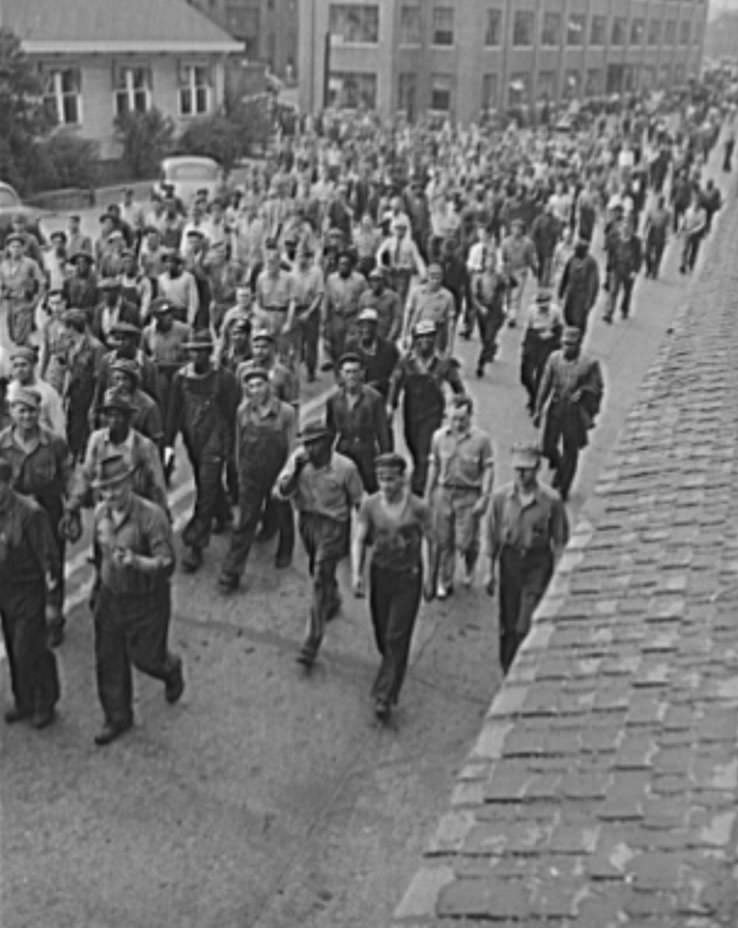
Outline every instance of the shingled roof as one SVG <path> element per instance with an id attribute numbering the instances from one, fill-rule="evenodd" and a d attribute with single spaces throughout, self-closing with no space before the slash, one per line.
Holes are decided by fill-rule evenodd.
<path id="1" fill-rule="evenodd" d="M 184 0 L 5 0 L 0 7 L 0 22 L 19 36 L 26 51 L 30 53 L 76 52 L 80 53 L 196 51 L 228 53 L 242 51 L 242 45 Z"/>

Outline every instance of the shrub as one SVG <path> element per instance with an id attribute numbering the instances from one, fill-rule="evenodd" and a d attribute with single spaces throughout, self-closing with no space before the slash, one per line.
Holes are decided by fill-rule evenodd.
<path id="1" fill-rule="evenodd" d="M 37 153 L 40 169 L 34 178 L 34 186 L 38 188 L 61 187 L 94 187 L 96 183 L 96 162 L 98 155 L 98 146 L 95 142 L 81 138 L 73 133 L 61 131 L 55 134 L 37 146 Z M 51 177 L 44 181 L 38 176 L 42 171 Z"/>
<path id="2" fill-rule="evenodd" d="M 195 119 L 189 124 L 180 137 L 177 144 L 177 151 L 185 154 L 211 157 L 219 163 L 227 175 L 244 153 L 243 128 L 226 116 L 217 115 Z"/>
<path id="3" fill-rule="evenodd" d="M 132 177 L 139 178 L 149 178 L 157 175 L 160 160 L 170 152 L 174 136 L 174 123 L 157 109 L 152 109 L 144 113 L 129 112 L 116 116 L 115 125 L 116 138 L 123 148 L 122 157 Z"/>

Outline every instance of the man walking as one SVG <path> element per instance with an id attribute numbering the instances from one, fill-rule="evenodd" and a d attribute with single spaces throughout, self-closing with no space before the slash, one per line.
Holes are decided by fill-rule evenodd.
<path id="1" fill-rule="evenodd" d="M 313 579 L 311 604 L 305 640 L 296 659 L 309 671 L 315 662 L 324 635 L 326 623 L 336 616 L 341 604 L 336 577 L 337 564 L 349 554 L 351 513 L 361 502 L 363 489 L 360 476 L 355 464 L 348 458 L 333 451 L 331 433 L 321 422 L 313 422 L 305 426 L 299 437 L 302 443 L 291 456 L 277 482 L 278 491 L 283 498 L 291 499 L 299 514 L 299 532 L 308 557 L 309 570 Z"/>
<path id="2" fill-rule="evenodd" d="M 540 464 L 540 451 L 535 447 L 519 445 L 512 449 L 512 463 L 515 473 L 514 481 L 495 493 L 488 515 L 486 529 L 490 569 L 487 591 L 490 596 L 496 593 L 495 568 L 499 574 L 499 655 L 503 673 L 507 674 L 519 647 L 529 632 L 533 614 L 545 591 L 552 574 L 555 560 L 568 540 L 568 524 L 565 507 L 556 493 L 539 482 L 537 476 Z"/>
<path id="3" fill-rule="evenodd" d="M 479 553 L 479 524 L 490 501 L 494 475 L 494 462 L 492 444 L 488 434 L 472 425 L 473 400 L 467 396 L 458 396 L 453 398 L 448 424 L 435 431 L 431 444 L 430 461 L 425 498 L 433 513 L 439 552 L 439 574 L 436 595 L 442 601 L 453 593 L 457 548 L 463 557 L 465 566 L 464 583 L 467 588 L 471 586 Z"/>
<path id="4" fill-rule="evenodd" d="M 623 321 L 629 317 L 631 298 L 636 277 L 642 265 L 643 251 L 641 239 L 634 231 L 633 220 L 627 216 L 612 231 L 606 244 L 608 271 L 608 297 L 607 308 L 602 320 L 611 325 L 617 305 L 618 297 L 622 294 L 620 310 Z"/>

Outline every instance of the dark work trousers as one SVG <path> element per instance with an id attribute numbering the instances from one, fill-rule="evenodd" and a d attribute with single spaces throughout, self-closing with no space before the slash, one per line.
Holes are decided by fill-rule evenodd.
<path id="1" fill-rule="evenodd" d="M 680 229 L 682 220 L 688 206 L 685 206 L 673 204 L 673 230 L 674 234 L 678 233 Z"/>
<path id="2" fill-rule="evenodd" d="M 341 603 L 336 576 L 337 563 L 349 554 L 350 534 L 350 522 L 338 522 L 325 516 L 309 512 L 302 512 L 299 519 L 299 532 L 308 557 L 309 570 L 313 584 L 310 610 L 302 653 L 310 662 L 314 661 L 323 639 L 326 624 L 337 612 Z"/>
<path id="3" fill-rule="evenodd" d="M 580 412 L 577 404 L 559 403 L 549 407 L 546 414 L 542 445 L 543 454 L 555 472 L 553 484 L 560 492 L 562 499 L 566 500 L 576 473 L 580 448 L 581 432 Z"/>
<path id="4" fill-rule="evenodd" d="M 239 518 L 232 531 L 230 547 L 222 569 L 222 575 L 234 580 L 240 577 L 244 570 L 259 525 L 268 502 L 279 534 L 277 557 L 286 556 L 291 557 L 294 546 L 294 524 L 290 502 L 271 498 L 273 484 L 266 485 L 242 478 L 240 482 L 239 499 Z"/>
<path id="5" fill-rule="evenodd" d="M 34 711 L 44 713 L 54 708 L 59 698 L 60 690 L 56 658 L 47 645 L 45 622 L 46 588 L 40 577 L 38 584 L 6 585 L 0 590 L 0 609 L 5 646 L 8 657 L 11 684 L 16 706 L 20 712 L 31 715 Z"/>
<path id="6" fill-rule="evenodd" d="M 655 279 L 658 275 L 665 248 L 665 238 L 662 236 L 648 236 L 646 242 L 644 255 L 647 275 Z"/>
<path id="7" fill-rule="evenodd" d="M 167 650 L 167 640 L 171 611 L 171 591 L 168 583 L 163 583 L 153 592 L 146 595 L 121 595 L 101 586 L 94 604 L 95 649 L 98 694 L 107 722 L 114 726 L 126 726 L 132 722 L 132 666 L 144 673 L 166 683 L 178 670 L 180 661 Z"/>
<path id="8" fill-rule="evenodd" d="M 58 568 L 59 582 L 56 588 L 49 598 L 49 602 L 58 608 L 58 617 L 53 624 L 57 627 L 49 627 L 50 633 L 63 629 L 65 623 L 62 613 L 65 596 L 65 586 L 64 571 L 66 548 L 66 539 L 59 531 L 59 527 L 64 511 L 64 505 L 61 497 L 51 498 L 36 496 L 36 500 L 47 514 L 51 530 L 55 541 L 58 558 Z"/>
<path id="9" fill-rule="evenodd" d="M 224 506 L 227 502 L 223 485 L 224 457 L 220 454 L 207 449 L 199 454 L 189 454 L 193 472 L 196 492 L 193 515 L 183 530 L 182 538 L 185 544 L 200 551 L 207 547 L 210 539 L 213 520 L 224 513 Z"/>
<path id="10" fill-rule="evenodd" d="M 556 338 L 542 339 L 536 331 L 529 330 L 524 339 L 521 357 L 520 380 L 528 395 L 528 410 L 532 413 L 534 408 L 540 382 L 548 357 L 558 346 Z"/>
<path id="11" fill-rule="evenodd" d="M 683 273 L 687 271 L 692 271 L 696 263 L 702 238 L 702 233 L 686 236 L 683 248 L 680 269 Z"/>
<path id="12" fill-rule="evenodd" d="M 335 449 L 339 453 L 347 457 L 355 463 L 360 475 L 364 489 L 368 493 L 375 493 L 378 488 L 375 472 L 375 458 L 377 454 L 373 446 L 359 445 L 350 440 L 344 441 L 339 437 Z"/>
<path id="13" fill-rule="evenodd" d="M 631 298 L 635 279 L 630 273 L 613 270 L 609 272 L 608 283 L 608 303 L 605 315 L 605 319 L 612 319 L 617 305 L 618 297 L 622 294 L 620 309 L 623 318 L 627 318 L 629 314 Z"/>
<path id="14" fill-rule="evenodd" d="M 422 570 L 420 566 L 412 570 L 394 571 L 372 565 L 370 569 L 370 593 L 369 604 L 375 639 L 382 661 L 372 688 L 372 698 L 378 702 L 388 706 L 396 704 L 405 675 L 413 631 L 420 604 L 422 585 Z"/>
<path id="15" fill-rule="evenodd" d="M 541 552 L 524 552 L 505 545 L 500 553 L 499 570 L 499 639 L 500 661 L 503 672 L 507 673 L 519 647 L 530 630 L 532 616 L 545 591 L 553 571 L 553 556 L 549 549 Z"/>
<path id="16" fill-rule="evenodd" d="M 317 367 L 320 324 L 320 311 L 315 311 L 306 317 L 298 319 L 296 327 L 299 350 L 295 361 L 304 361 L 309 380 L 315 379 Z"/>
<path id="17" fill-rule="evenodd" d="M 482 370 L 484 365 L 493 361 L 497 353 L 498 348 L 497 341 L 498 334 L 504 321 L 504 314 L 501 307 L 488 309 L 485 313 L 477 312 L 477 321 L 481 344 L 481 349 L 477 365 L 478 370 Z"/>
<path id="18" fill-rule="evenodd" d="M 413 460 L 413 471 L 411 483 L 412 492 L 419 496 L 424 496 L 428 467 L 428 458 L 433 434 L 442 422 L 435 418 L 431 419 L 425 418 L 414 422 L 412 416 L 408 417 L 406 409 L 404 419 L 404 433 L 406 444 Z"/>

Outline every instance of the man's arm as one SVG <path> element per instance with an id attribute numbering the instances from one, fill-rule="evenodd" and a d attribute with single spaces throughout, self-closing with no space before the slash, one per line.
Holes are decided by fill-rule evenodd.
<path id="1" fill-rule="evenodd" d="M 359 510 L 353 539 L 351 547 L 351 560 L 352 584 L 354 595 L 358 597 L 364 597 L 364 568 L 366 551 L 370 530 L 370 519 L 367 502 L 365 499 Z"/>
<path id="2" fill-rule="evenodd" d="M 553 385 L 553 355 L 550 355 L 546 362 L 536 400 L 534 418 L 533 417 L 534 424 L 539 424 L 542 412 L 550 393 Z"/>
<path id="3" fill-rule="evenodd" d="M 392 451 L 393 447 L 392 433 L 389 424 L 385 406 L 381 394 L 378 393 L 373 399 L 373 410 L 374 430 L 377 443 L 380 453 Z"/>
<path id="4" fill-rule="evenodd" d="M 428 472 L 426 482 L 424 497 L 425 502 L 432 507 L 433 494 L 437 484 L 440 467 L 439 442 L 439 435 L 437 431 L 432 437 L 428 463 Z"/>

